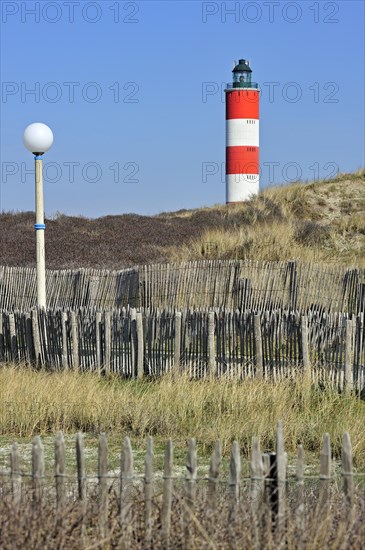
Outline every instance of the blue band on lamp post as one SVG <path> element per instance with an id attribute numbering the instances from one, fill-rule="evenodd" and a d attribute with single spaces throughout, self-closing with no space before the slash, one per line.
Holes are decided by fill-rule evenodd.
<path id="1" fill-rule="evenodd" d="M 37 160 L 42 160 L 42 155 L 35 155 L 34 159 Z"/>
<path id="2" fill-rule="evenodd" d="M 40 224 L 35 224 L 34 227 L 36 230 L 45 230 L 46 227 L 45 224 L 42 224 L 38 223 Z"/>

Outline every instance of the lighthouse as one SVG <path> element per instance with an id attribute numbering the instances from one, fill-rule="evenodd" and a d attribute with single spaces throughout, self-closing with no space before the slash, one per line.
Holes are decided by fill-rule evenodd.
<path id="1" fill-rule="evenodd" d="M 225 90 L 226 106 L 226 204 L 238 203 L 246 200 L 252 196 L 257 194 L 259 190 L 259 93 L 258 84 L 252 81 L 252 72 L 249 61 L 242 59 L 233 67 L 233 82 L 228 84 Z"/>

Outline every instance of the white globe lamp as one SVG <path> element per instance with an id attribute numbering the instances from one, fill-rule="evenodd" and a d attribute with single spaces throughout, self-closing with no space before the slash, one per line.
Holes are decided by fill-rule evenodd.
<path id="1" fill-rule="evenodd" d="M 31 152 L 35 154 L 42 154 L 50 149 L 54 141 L 53 134 L 52 130 L 46 125 L 42 123 L 32 123 L 25 128 L 23 137 L 23 141 L 26 148 Z"/>
<path id="2" fill-rule="evenodd" d="M 47 125 L 37 122 L 29 125 L 25 128 L 23 136 L 23 142 L 26 148 L 35 155 L 35 192 L 36 214 L 36 222 L 34 226 L 36 231 L 36 251 L 37 273 L 37 303 L 40 308 L 46 308 L 46 283 L 45 260 L 45 234 L 44 213 L 43 190 L 42 165 L 42 155 L 49 150 L 53 143 L 53 132 Z"/>

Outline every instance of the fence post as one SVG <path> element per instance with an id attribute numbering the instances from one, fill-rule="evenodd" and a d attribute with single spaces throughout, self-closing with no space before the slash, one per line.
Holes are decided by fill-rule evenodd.
<path id="1" fill-rule="evenodd" d="M 268 459 L 269 463 L 266 467 L 266 475 L 270 475 L 267 486 L 268 491 L 267 500 L 271 510 L 271 520 L 278 534 L 284 530 L 285 524 L 286 500 L 286 475 L 287 457 L 284 448 L 284 439 L 282 426 L 282 422 L 279 420 L 277 424 L 276 439 L 276 452 L 268 453 Z"/>
<path id="2" fill-rule="evenodd" d="M 254 437 L 252 443 L 251 459 L 250 463 L 251 485 L 250 491 L 251 493 L 251 497 L 252 507 L 254 511 L 258 511 L 260 508 L 264 492 L 264 468 L 260 446 L 258 437 Z"/>
<path id="3" fill-rule="evenodd" d="M 96 354 L 97 368 L 97 372 L 99 375 L 101 374 L 102 362 L 101 336 L 101 331 L 102 315 L 100 311 L 97 311 L 96 314 L 95 337 L 96 335 Z"/>
<path id="4" fill-rule="evenodd" d="M 296 512 L 295 510 L 297 528 L 301 533 L 304 529 L 304 466 L 304 456 L 303 447 L 300 443 L 298 446 L 297 462 L 296 467 Z"/>
<path id="5" fill-rule="evenodd" d="M 9 313 L 9 325 L 10 333 L 11 351 L 11 355 L 12 361 L 17 362 L 18 360 L 17 340 L 16 335 L 15 318 L 14 313 Z"/>
<path id="6" fill-rule="evenodd" d="M 191 534 L 192 536 L 190 525 L 192 517 L 194 513 L 194 509 L 196 490 L 197 468 L 196 441 L 193 437 L 189 442 L 186 467 L 185 488 L 185 498 L 186 502 L 185 519 L 185 544 L 186 548 L 191 548 Z"/>
<path id="7" fill-rule="evenodd" d="M 4 343 L 3 324 L 3 312 L 0 308 L 0 361 L 3 361 L 4 359 Z"/>
<path id="8" fill-rule="evenodd" d="M 209 363 L 208 370 L 210 377 L 217 376 L 216 358 L 214 332 L 215 334 L 215 314 L 213 310 L 208 313 L 208 352 L 209 360 L 208 358 Z"/>
<path id="9" fill-rule="evenodd" d="M 240 494 L 240 485 L 241 463 L 238 442 L 234 441 L 232 445 L 229 474 L 230 501 L 230 506 L 231 514 L 234 515 L 235 509 L 239 502 Z"/>
<path id="10" fill-rule="evenodd" d="M 217 487 L 219 475 L 219 471 L 222 457 L 221 444 L 220 440 L 217 440 L 214 447 L 211 458 L 209 470 L 207 492 L 207 505 L 212 509 L 210 510 L 215 510 L 216 506 L 217 492 Z"/>
<path id="11" fill-rule="evenodd" d="M 177 375 L 180 371 L 180 367 L 181 345 L 181 333 L 182 315 L 180 311 L 175 312 L 175 334 L 174 357 L 174 374 Z"/>
<path id="12" fill-rule="evenodd" d="M 346 329 L 345 360 L 344 384 L 344 388 L 347 393 L 351 393 L 353 390 L 353 366 L 354 362 L 353 353 L 353 341 L 352 343 L 353 335 L 353 321 L 347 318 L 345 327 Z"/>
<path id="13" fill-rule="evenodd" d="M 236 519 L 236 514 L 240 496 L 240 484 L 241 466 L 241 462 L 238 443 L 235 440 L 232 445 L 229 472 L 229 491 L 228 514 L 228 528 L 229 532 L 228 535 L 231 547 L 235 547 L 234 526 Z"/>
<path id="14" fill-rule="evenodd" d="M 33 309 L 31 313 L 32 323 L 32 332 L 34 345 L 35 357 L 35 366 L 38 366 L 41 361 L 41 351 L 39 333 L 38 318 L 38 314 L 37 309 Z"/>
<path id="15" fill-rule="evenodd" d="M 358 313 L 365 313 L 365 283 L 358 283 L 357 288 L 357 301 L 356 308 Z"/>
<path id="16" fill-rule="evenodd" d="M 86 486 L 85 463 L 84 455 L 83 436 L 79 431 L 76 438 L 76 452 L 77 470 L 78 492 L 78 498 L 80 503 L 81 513 L 81 534 L 84 538 L 85 530 L 85 525 L 84 521 L 86 510 Z"/>
<path id="17" fill-rule="evenodd" d="M 20 462 L 20 458 L 18 444 L 14 443 L 11 449 L 10 459 L 11 473 L 12 495 L 12 500 L 14 505 L 20 504 L 21 496 L 21 483 Z"/>
<path id="18" fill-rule="evenodd" d="M 29 311 L 24 314 L 25 320 L 25 333 L 27 349 L 25 354 L 28 364 L 31 365 L 34 363 L 34 349 L 32 335 L 32 328 L 31 315 Z M 1 359 L 1 349 L 0 350 L 0 361 Z M 0 341 L 1 339 L 1 334 L 0 335 Z M 1 318 L 1 311 L 0 316 Z M 1 333 L 1 327 L 0 332 Z M 1 342 L 0 347 L 1 348 Z"/>
<path id="19" fill-rule="evenodd" d="M 80 501 L 86 501 L 86 486 L 85 465 L 84 454 L 83 437 L 82 433 L 78 432 L 76 439 L 76 451 L 77 469 L 78 491 L 78 497 Z"/>
<path id="20" fill-rule="evenodd" d="M 33 501 L 35 506 L 38 506 L 41 502 L 42 496 L 42 492 L 44 473 L 44 457 L 43 446 L 41 441 L 40 436 L 35 436 L 33 440 L 32 447 L 32 473 L 33 495 Z"/>
<path id="21" fill-rule="evenodd" d="M 282 423 L 280 419 L 277 423 L 276 446 L 276 473 L 278 489 L 278 507 L 277 526 L 280 531 L 283 530 L 285 524 L 286 502 L 286 478 L 287 456 L 284 447 L 284 439 Z"/>
<path id="22" fill-rule="evenodd" d="M 120 523 L 122 528 L 126 526 L 126 522 L 127 514 L 131 504 L 133 473 L 133 457 L 131 443 L 129 437 L 125 437 L 121 455 L 121 468 L 120 473 L 121 477 L 120 482 Z"/>
<path id="23" fill-rule="evenodd" d="M 67 323 L 68 317 L 66 312 L 62 310 L 61 315 L 62 337 L 62 365 L 64 370 L 67 370 L 69 365 L 68 364 L 67 338 Z"/>
<path id="24" fill-rule="evenodd" d="M 289 280 L 289 309 L 296 312 L 297 306 L 298 291 L 297 284 L 297 263 L 295 260 L 291 260 L 288 262 Z"/>
<path id="25" fill-rule="evenodd" d="M 320 457 L 320 481 L 319 506 L 320 509 L 323 509 L 327 507 L 329 498 L 329 486 L 331 475 L 331 450 L 330 437 L 328 433 L 324 434 L 323 442 Z"/>
<path id="26" fill-rule="evenodd" d="M 302 352 L 303 368 L 303 372 L 305 379 L 311 379 L 310 374 L 310 367 L 311 369 L 310 360 L 309 350 L 308 327 L 308 318 L 304 314 L 301 318 L 301 336 Z"/>
<path id="27" fill-rule="evenodd" d="M 104 316 L 105 320 L 104 331 L 104 352 L 105 350 L 104 359 L 104 373 L 107 377 L 110 373 L 111 367 L 111 315 L 110 311 L 106 311 Z"/>
<path id="28" fill-rule="evenodd" d="M 131 307 L 130 312 L 131 335 L 131 366 L 132 376 L 134 377 L 136 376 L 137 366 L 137 345 L 136 322 L 136 309 Z"/>
<path id="29" fill-rule="evenodd" d="M 136 312 L 136 320 L 137 342 L 137 366 L 136 377 L 139 379 L 143 377 L 144 371 L 144 348 L 143 327 L 142 312 Z"/>
<path id="30" fill-rule="evenodd" d="M 161 514 L 162 541 L 164 550 L 168 550 L 169 546 L 171 519 L 172 491 L 172 478 L 173 456 L 173 445 L 171 437 L 167 443 L 164 462 L 163 487 L 163 500 Z"/>
<path id="31" fill-rule="evenodd" d="M 72 347 L 73 369 L 78 371 L 79 367 L 79 349 L 78 330 L 78 326 L 77 315 L 75 311 L 71 311 L 71 323 L 72 343 Z"/>
<path id="32" fill-rule="evenodd" d="M 99 492 L 99 527 L 100 537 L 103 538 L 107 535 L 108 502 L 108 447 L 105 433 L 101 433 L 99 437 L 98 456 L 98 470 Z"/>
<path id="33" fill-rule="evenodd" d="M 252 441 L 252 447 L 250 465 L 250 472 L 251 482 L 250 489 L 252 517 L 254 538 L 254 548 L 260 548 L 260 533 L 262 521 L 262 505 L 265 488 L 264 471 L 264 466 L 258 437 L 254 437 Z"/>
<path id="34" fill-rule="evenodd" d="M 56 492 L 56 502 L 57 510 L 62 510 L 64 504 L 65 492 L 65 486 L 64 482 L 65 478 L 65 447 L 64 438 L 62 432 L 58 432 L 55 442 L 55 470 Z"/>
<path id="35" fill-rule="evenodd" d="M 153 438 L 148 436 L 147 445 L 147 450 L 145 460 L 144 492 L 145 504 L 145 539 L 146 547 L 149 548 L 151 544 L 152 536 L 152 507 L 153 485 Z"/>
<path id="36" fill-rule="evenodd" d="M 254 330 L 255 352 L 255 357 L 256 375 L 259 379 L 263 377 L 263 363 L 262 344 L 261 321 L 260 315 L 256 314 L 254 317 Z"/>
<path id="37" fill-rule="evenodd" d="M 352 515 L 352 510 L 354 498 L 353 466 L 352 455 L 352 449 L 350 437 L 349 433 L 346 431 L 343 437 L 342 450 L 342 471 L 343 481 L 347 519 L 350 520 Z"/>

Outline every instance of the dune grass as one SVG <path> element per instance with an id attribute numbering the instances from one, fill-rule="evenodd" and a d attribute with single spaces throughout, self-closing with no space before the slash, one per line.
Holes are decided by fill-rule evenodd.
<path id="1" fill-rule="evenodd" d="M 250 259 L 266 261 L 274 261 L 296 259 L 303 261 L 330 264 L 365 265 L 364 249 L 365 245 L 365 170 L 361 169 L 352 174 L 339 174 L 335 179 L 305 183 L 301 182 L 264 189 L 259 195 L 241 204 L 226 206 L 221 205 L 208 209 L 202 209 L 201 213 L 214 211 L 223 217 L 224 222 L 213 227 L 206 227 L 202 234 L 188 242 L 169 247 L 170 260 L 178 261 L 205 259 Z"/>
<path id="2" fill-rule="evenodd" d="M 0 433 L 7 436 L 30 437 L 35 434 L 55 434 L 59 429 L 67 433 L 105 431 L 109 433 L 132 436 L 134 445 L 144 447 L 146 435 L 152 435 L 160 442 L 172 436 L 175 445 L 185 447 L 187 438 L 195 437 L 203 452 L 209 453 L 216 438 L 221 438 L 224 453 L 229 453 L 232 440 L 237 439 L 243 454 L 247 456 L 250 450 L 252 437 L 258 435 L 264 450 L 273 450 L 275 446 L 275 432 L 277 420 L 282 418 L 284 425 L 287 452 L 295 453 L 298 443 L 302 443 L 305 449 L 318 455 L 324 433 L 329 432 L 332 440 L 334 456 L 339 458 L 342 435 L 346 430 L 350 432 L 356 467 L 365 467 L 365 403 L 355 396 L 341 395 L 329 386 L 324 389 L 303 384 L 301 377 L 274 382 L 251 379 L 240 381 L 223 379 L 215 380 L 190 380 L 184 376 L 174 379 L 168 375 L 156 381 L 122 380 L 118 378 L 101 378 L 91 373 L 33 371 L 27 368 L 8 365 L 0 369 Z"/>

